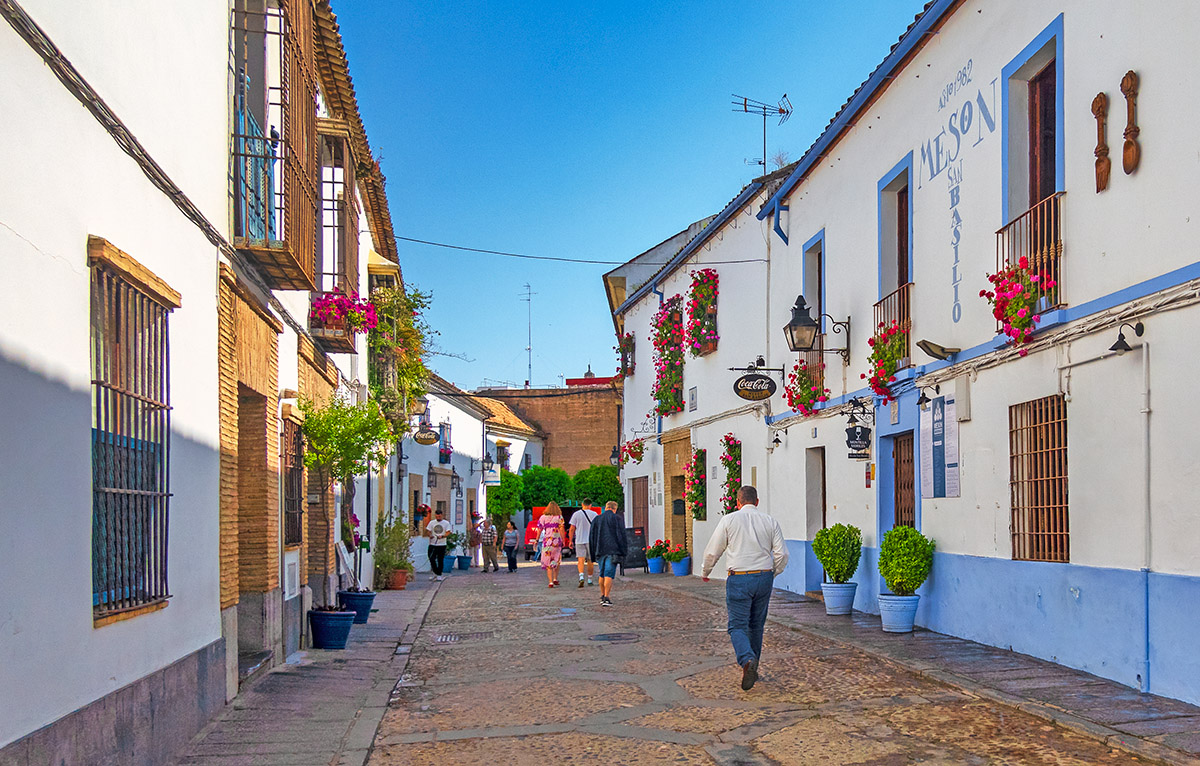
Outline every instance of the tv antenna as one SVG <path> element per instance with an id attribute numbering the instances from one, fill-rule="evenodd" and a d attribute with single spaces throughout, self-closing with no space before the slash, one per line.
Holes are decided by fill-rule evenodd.
<path id="1" fill-rule="evenodd" d="M 761 115 L 763 120 L 763 151 L 761 163 L 764 175 L 768 173 L 767 162 L 767 116 L 779 116 L 778 126 L 787 121 L 793 110 L 786 92 L 775 105 L 733 94 L 733 111 L 757 115 Z"/>
<path id="2" fill-rule="evenodd" d="M 526 385 L 526 389 L 532 385 L 532 316 L 532 296 L 537 293 L 532 292 L 530 284 L 526 282 L 524 294 L 520 294 L 520 300 L 528 304 L 527 310 L 528 332 L 526 349 L 528 357 L 528 363 Z"/>

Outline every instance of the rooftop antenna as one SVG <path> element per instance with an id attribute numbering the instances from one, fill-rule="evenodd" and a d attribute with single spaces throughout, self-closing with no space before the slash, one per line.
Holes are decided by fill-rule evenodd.
<path id="1" fill-rule="evenodd" d="M 733 94 L 733 111 L 761 115 L 763 120 L 763 152 L 761 162 L 755 164 L 761 164 L 763 168 L 763 175 L 767 175 L 767 116 L 779 116 L 778 126 L 787 121 L 793 110 L 786 92 L 776 105 L 751 99 Z"/>
<path id="2" fill-rule="evenodd" d="M 525 388 L 531 387 L 532 381 L 532 312 L 532 296 L 537 293 L 532 292 L 530 284 L 526 282 L 525 286 L 525 293 L 520 296 L 520 300 L 528 304 L 527 310 L 528 332 L 526 349 L 528 358 L 527 378 L 525 382 Z"/>

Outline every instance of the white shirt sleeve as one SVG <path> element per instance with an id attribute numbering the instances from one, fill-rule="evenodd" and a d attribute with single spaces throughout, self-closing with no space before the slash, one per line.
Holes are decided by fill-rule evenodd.
<path id="1" fill-rule="evenodd" d="M 776 521 L 774 525 L 773 542 L 772 547 L 773 569 L 775 575 L 781 574 L 786 568 L 788 562 L 789 556 L 783 534 L 779 523 Z"/>
<path id="2" fill-rule="evenodd" d="M 702 577 L 708 577 L 717 562 L 724 553 L 728 544 L 727 520 L 731 517 L 723 516 L 715 530 L 705 550 L 702 571 Z"/>

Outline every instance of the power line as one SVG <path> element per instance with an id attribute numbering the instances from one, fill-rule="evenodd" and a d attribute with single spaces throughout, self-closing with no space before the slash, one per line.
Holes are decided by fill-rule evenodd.
<path id="1" fill-rule="evenodd" d="M 468 247 L 407 237 L 397 236 L 396 240 L 430 246 L 476 253 L 526 259 L 582 264 L 609 265 L 623 265 L 627 261 L 618 261 L 568 258 L 564 257 L 545 256 Z M 765 258 L 712 261 L 705 261 L 706 264 L 725 264 L 758 263 L 766 262 Z M 665 266 L 669 261 L 645 262 L 645 265 L 658 266 Z"/>

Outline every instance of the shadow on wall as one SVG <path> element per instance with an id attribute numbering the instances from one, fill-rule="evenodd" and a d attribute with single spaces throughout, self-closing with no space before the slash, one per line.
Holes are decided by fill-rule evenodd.
<path id="1" fill-rule="evenodd" d="M 0 445 L 0 535 L 6 547 L 0 559 L 0 581 L 9 585 L 0 594 L 0 689 L 39 689 L 0 717 L 0 763 L 17 750 L 17 763 L 25 752 L 61 755 L 65 762 L 161 762 L 185 744 L 224 703 L 223 662 L 211 661 L 220 648 L 217 491 L 219 454 L 211 447 L 173 433 L 168 579 L 173 597 L 167 610 L 99 631 L 92 626 L 91 402 L 88 390 L 75 390 L 0 352 L 0 399 L 5 417 Z M 196 671 L 164 685 L 168 666 L 181 662 Z M 155 688 L 155 694 L 114 694 L 120 687 Z M 113 738 L 113 730 L 125 731 L 130 736 Z M 58 758 L 41 761 L 31 756 L 28 762 L 61 762 Z"/>

